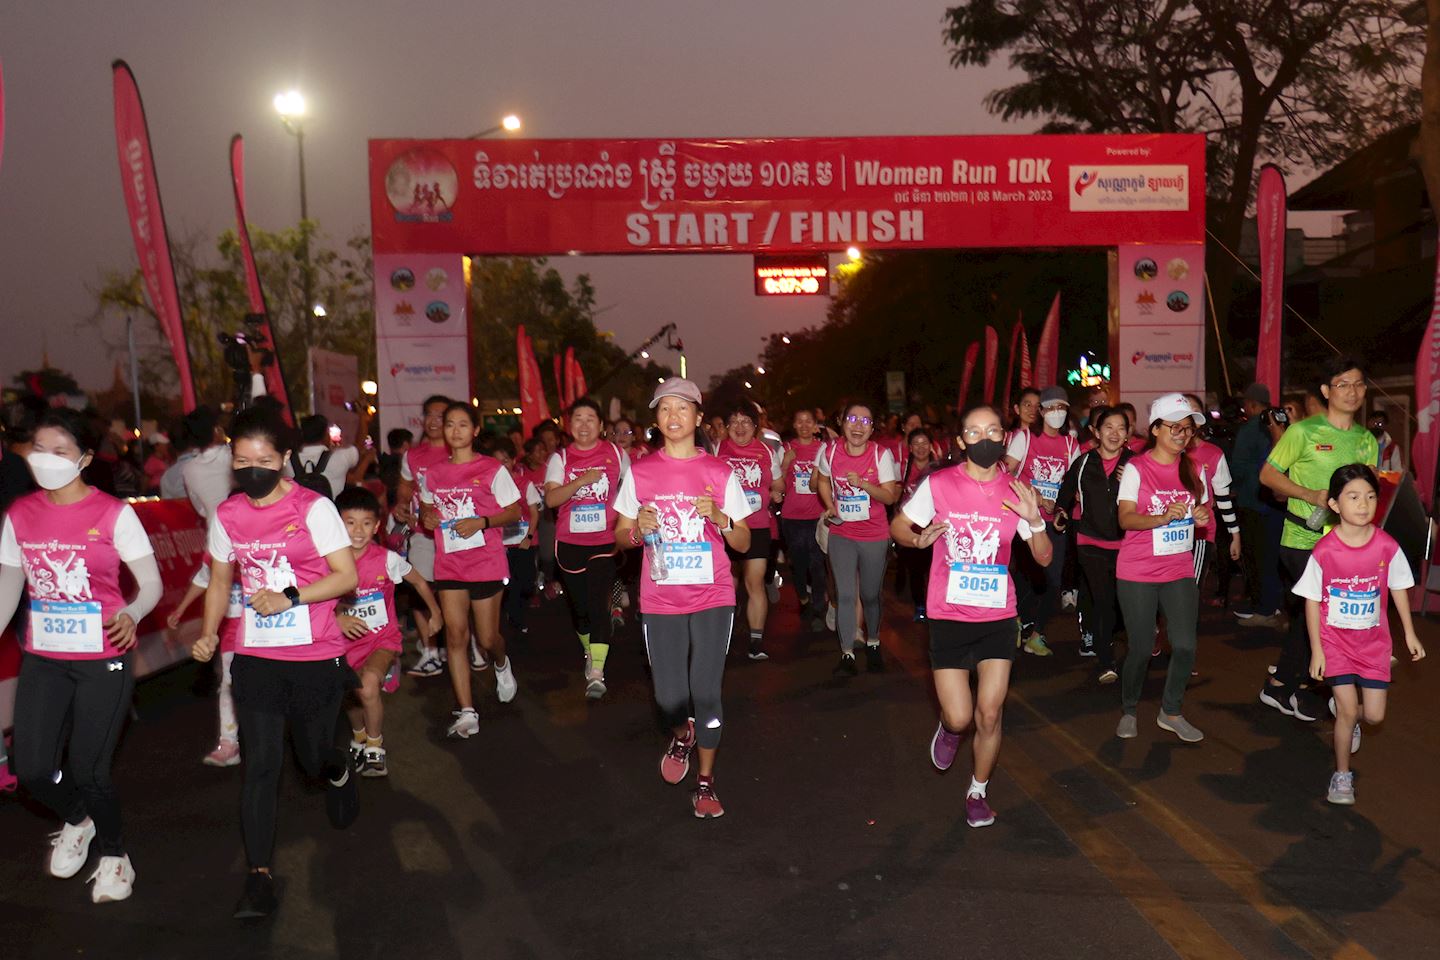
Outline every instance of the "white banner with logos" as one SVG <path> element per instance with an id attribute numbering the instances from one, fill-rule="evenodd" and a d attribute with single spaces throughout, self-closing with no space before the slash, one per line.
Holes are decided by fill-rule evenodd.
<path id="1" fill-rule="evenodd" d="M 352 355 L 338 353 L 311 346 L 308 352 L 310 376 L 311 408 L 314 413 L 324 416 L 340 428 L 346 443 L 353 442 L 359 423 L 359 404 L 366 401 L 360 390 L 358 358 Z"/>
<path id="2" fill-rule="evenodd" d="M 420 406 L 426 398 L 437 393 L 463 402 L 470 398 L 469 344 L 464 257 L 445 254 L 392 254 L 375 256 L 377 363 L 381 436 L 396 428 L 408 429 L 418 437 L 422 429 Z"/>
<path id="3" fill-rule="evenodd" d="M 1143 418 L 1150 402 L 1160 393 L 1188 392 L 1205 395 L 1205 355 L 1204 244 L 1135 244 L 1118 247 L 1118 354 L 1111 358 L 1112 376 L 1118 383 L 1121 400 L 1133 403 Z"/>

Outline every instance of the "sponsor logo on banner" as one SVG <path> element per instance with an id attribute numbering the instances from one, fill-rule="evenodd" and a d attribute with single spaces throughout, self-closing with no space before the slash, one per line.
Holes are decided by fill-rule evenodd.
<path id="1" fill-rule="evenodd" d="M 391 273 L 390 280 L 391 286 L 398 291 L 405 291 L 413 288 L 415 281 L 414 272 L 407 267 L 399 267 Z"/>
<path id="2" fill-rule="evenodd" d="M 456 376 L 458 369 L 457 364 L 411 363 L 401 362 L 393 364 L 390 368 L 390 376 L 395 379 L 404 378 L 412 382 L 437 382 L 443 380 L 448 380 Z"/>
<path id="3" fill-rule="evenodd" d="M 438 292 L 444 289 L 449 280 L 447 272 L 443 268 L 436 267 L 427 272 L 425 281 L 428 288 L 433 291 Z"/>
<path id="4" fill-rule="evenodd" d="M 432 149 L 421 147 L 409 151 L 396 158 L 387 170 L 384 190 L 398 222 L 448 222 L 453 218 L 452 210 L 458 193 L 458 177 L 452 163 L 441 153 Z"/>
<path id="5" fill-rule="evenodd" d="M 1133 353 L 1131 359 L 1132 366 L 1139 366 L 1143 365 L 1142 369 L 1153 370 L 1161 370 L 1179 367 L 1188 368 L 1194 364 L 1196 357 L 1194 353 L 1178 352 L 1149 352 L 1141 350 Z"/>
<path id="6" fill-rule="evenodd" d="M 1149 289 L 1144 290 L 1135 298 L 1136 312 L 1138 316 L 1152 316 L 1157 302 L 1155 295 Z"/>
<path id="7" fill-rule="evenodd" d="M 1069 210 L 1081 212 L 1119 212 L 1159 210 L 1172 211 L 1185 211 L 1189 209 L 1189 169 L 1183 165 L 1109 165 L 1105 166 L 1069 166 Z"/>
<path id="8" fill-rule="evenodd" d="M 1180 313 L 1185 311 L 1190 306 L 1190 300 L 1188 294 L 1180 290 L 1176 290 L 1171 292 L 1167 295 L 1166 302 L 1167 307 L 1173 312 Z"/>
<path id="9" fill-rule="evenodd" d="M 437 300 L 428 304 L 425 309 L 425 315 L 431 322 L 439 324 L 445 323 L 450 317 L 450 308 L 447 302 Z"/>
<path id="10" fill-rule="evenodd" d="M 1153 259 L 1147 258 L 1140 258 L 1135 262 L 1134 269 L 1134 273 L 1137 278 L 1143 281 L 1153 280 L 1157 276 L 1158 270 L 1157 264 Z"/>

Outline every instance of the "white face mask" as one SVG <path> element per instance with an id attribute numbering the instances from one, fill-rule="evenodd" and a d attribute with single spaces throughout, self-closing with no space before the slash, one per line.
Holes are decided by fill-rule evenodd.
<path id="1" fill-rule="evenodd" d="M 59 455 L 46 452 L 31 452 L 26 459 L 38 485 L 47 490 L 59 490 L 80 476 L 81 468 L 79 464 Z"/>
<path id="2" fill-rule="evenodd" d="M 1051 409 L 1045 411 L 1043 415 L 1044 422 L 1049 426 L 1057 430 L 1061 428 L 1066 424 L 1068 417 L 1068 411 L 1061 409 Z"/>

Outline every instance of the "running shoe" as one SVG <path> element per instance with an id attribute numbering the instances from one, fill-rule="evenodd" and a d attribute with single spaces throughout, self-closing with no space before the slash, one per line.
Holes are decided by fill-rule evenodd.
<path id="1" fill-rule="evenodd" d="M 327 816 L 332 827 L 338 830 L 344 830 L 353 824 L 359 813 L 360 803 L 358 788 L 358 777 L 348 760 L 340 770 L 327 775 L 326 796 L 326 808 Z"/>
<path id="2" fill-rule="evenodd" d="M 825 626 L 827 630 L 834 631 L 837 629 L 837 614 L 836 607 L 832 604 L 827 604 L 824 620 Z"/>
<path id="3" fill-rule="evenodd" d="M 1136 716 L 1132 714 L 1123 714 L 1116 727 L 1115 736 L 1121 739 L 1135 739 L 1138 735 L 1138 724 Z"/>
<path id="4" fill-rule="evenodd" d="M 49 863 L 49 871 L 52 876 L 62 879 L 73 877 L 84 865 L 88 859 L 88 851 L 96 832 L 93 821 L 87 819 L 82 825 L 76 826 L 66 823 L 60 831 L 51 834 L 52 851 Z"/>
<path id="5" fill-rule="evenodd" d="M 1284 615 L 1280 611 L 1276 611 L 1272 614 L 1254 614 L 1249 617 L 1237 621 L 1237 625 L 1248 628 L 1267 628 L 1278 629 L 1285 625 Z"/>
<path id="6" fill-rule="evenodd" d="M 1300 689 L 1290 697 L 1289 704 L 1293 716 L 1302 721 L 1312 722 L 1319 717 L 1320 711 L 1317 696 L 1305 689 Z"/>
<path id="7" fill-rule="evenodd" d="M 623 609 L 628 609 L 631 605 L 631 601 L 629 591 L 623 587 L 618 590 L 619 606 Z"/>
<path id="8" fill-rule="evenodd" d="M 587 670 L 586 678 L 587 682 L 585 697 L 590 700 L 598 700 L 604 697 L 608 689 L 605 682 L 603 671 Z"/>
<path id="9" fill-rule="evenodd" d="M 1254 616 L 1257 611 L 1249 603 L 1235 607 L 1232 611 L 1233 615 L 1239 620 L 1247 620 Z"/>
<path id="10" fill-rule="evenodd" d="M 749 642 L 748 657 L 750 660 L 757 661 L 768 660 L 768 655 L 764 649 L 763 640 L 752 639 Z"/>
<path id="11" fill-rule="evenodd" d="M 618 605 L 611 608 L 610 618 L 612 631 L 618 630 L 624 627 L 625 623 L 625 618 L 622 610 Z"/>
<path id="12" fill-rule="evenodd" d="M 872 673 L 883 673 L 885 670 L 884 662 L 881 654 L 880 645 L 877 643 L 867 643 L 865 646 L 867 672 Z"/>
<path id="13" fill-rule="evenodd" d="M 1118 680 L 1118 673 L 1113 669 L 1106 669 L 1099 674 L 1098 681 L 1101 685 L 1106 685 L 1114 683 Z"/>
<path id="14" fill-rule="evenodd" d="M 1327 793 L 1327 799 L 1329 803 L 1339 805 L 1353 805 L 1355 801 L 1355 793 L 1353 783 L 1353 772 L 1337 772 L 1332 774 Z"/>
<path id="15" fill-rule="evenodd" d="M 780 579 L 778 575 L 769 579 L 766 584 L 766 591 L 769 604 L 773 606 L 778 604 L 780 600 Z"/>
<path id="16" fill-rule="evenodd" d="M 96 870 L 86 882 L 94 882 L 91 891 L 92 902 L 96 904 L 125 900 L 131 896 L 136 875 L 128 855 L 119 856 L 102 856 Z"/>
<path id="17" fill-rule="evenodd" d="M 1078 604 L 1078 590 L 1074 589 L 1070 589 L 1061 591 L 1061 606 L 1062 610 L 1069 611 L 1075 610 Z"/>
<path id="18" fill-rule="evenodd" d="M 367 778 L 380 778 L 388 776 L 387 759 L 386 750 L 381 746 L 372 747 L 366 746 L 363 751 L 362 761 L 358 768 L 361 776 Z"/>
<path id="19" fill-rule="evenodd" d="M 832 672 L 834 676 L 846 676 L 853 677 L 858 675 L 858 667 L 854 653 L 843 653 L 838 663 Z"/>
<path id="20" fill-rule="evenodd" d="M 489 668 L 489 662 L 479 647 L 476 639 L 472 636 L 469 643 L 469 655 L 470 667 L 473 672 L 481 672 Z"/>
<path id="21" fill-rule="evenodd" d="M 1327 703 L 1327 707 L 1330 714 L 1333 718 L 1337 716 L 1334 697 L 1330 696 Z"/>
<path id="22" fill-rule="evenodd" d="M 1196 743 L 1204 739 L 1204 734 L 1181 716 L 1169 717 L 1162 713 L 1157 716 L 1157 726 L 1162 729 L 1173 733 L 1182 741 L 1188 743 Z"/>
<path id="23" fill-rule="evenodd" d="M 387 671 L 381 687 L 382 691 L 388 694 L 392 694 L 398 690 L 400 682 L 400 673 L 397 661 L 392 661 Z"/>
<path id="24" fill-rule="evenodd" d="M 363 763 L 365 747 L 364 741 L 357 741 L 352 739 L 349 744 L 348 750 L 352 768 L 359 769 Z"/>
<path id="25" fill-rule="evenodd" d="M 973 828 L 978 828 L 988 826 L 994 823 L 995 818 L 994 813 L 988 802 L 986 797 L 974 793 L 967 795 L 965 802 L 966 820 L 968 825 Z"/>
<path id="26" fill-rule="evenodd" d="M 247 876 L 243 892 L 236 904 L 233 914 L 235 919 L 258 919 L 269 915 L 277 908 L 278 902 L 275 892 L 274 878 L 269 873 L 251 872 Z"/>
<path id="27" fill-rule="evenodd" d="M 1350 751 L 1352 755 L 1356 753 L 1360 747 L 1362 736 L 1361 724 L 1357 722 L 1354 726 L 1351 736 Z"/>
<path id="28" fill-rule="evenodd" d="M 717 818 L 724 815 L 724 809 L 714 789 L 713 782 L 707 779 L 699 781 L 696 789 L 692 795 L 692 806 L 696 818 Z"/>
<path id="29" fill-rule="evenodd" d="M 944 728 L 943 723 L 937 723 L 937 728 L 932 738 L 930 746 L 930 756 L 933 764 L 937 770 L 944 771 L 948 770 L 953 763 L 963 738 L 963 734 L 950 732 Z"/>
<path id="30" fill-rule="evenodd" d="M 444 673 L 444 669 L 438 653 L 431 651 L 425 654 L 412 666 L 405 671 L 408 675 L 420 677 L 431 677 L 438 676 Z"/>
<path id="31" fill-rule="evenodd" d="M 683 741 L 673 736 L 661 760 L 660 767 L 662 777 L 668 784 L 680 784 L 688 775 L 691 754 L 695 748 L 696 738 L 693 718 L 687 722 L 687 738 Z"/>
<path id="32" fill-rule="evenodd" d="M 516 695 L 518 688 L 518 684 L 513 673 L 513 660 L 507 656 L 504 667 L 497 667 L 495 674 L 497 698 L 502 703 L 510 703 Z"/>
<path id="33" fill-rule="evenodd" d="M 923 605 L 917 605 L 912 616 L 912 621 L 917 623 L 926 621 L 926 607 Z"/>
<path id="34" fill-rule="evenodd" d="M 456 719 L 447 730 L 446 737 L 454 739 L 467 739 L 479 732 L 478 712 L 472 708 L 464 708 L 451 712 Z"/>
<path id="35" fill-rule="evenodd" d="M 1089 658 L 1097 656 L 1094 646 L 1094 640 L 1092 635 L 1087 632 L 1081 634 L 1079 656 Z"/>
<path id="36" fill-rule="evenodd" d="M 1049 648 L 1043 635 L 1038 633 L 1032 633 L 1024 642 L 1022 648 L 1024 652 L 1041 657 L 1047 657 L 1053 655 L 1053 651 Z"/>
<path id="37" fill-rule="evenodd" d="M 203 764 L 214 767 L 231 767 L 239 764 L 241 760 L 238 742 L 222 738 L 218 741 L 216 746 L 201 760 Z"/>
<path id="38" fill-rule="evenodd" d="M 1294 716 L 1294 711 L 1290 703 L 1291 697 L 1286 695 L 1284 686 L 1267 683 L 1262 689 L 1259 695 L 1259 702 L 1275 709 L 1286 716 Z"/>

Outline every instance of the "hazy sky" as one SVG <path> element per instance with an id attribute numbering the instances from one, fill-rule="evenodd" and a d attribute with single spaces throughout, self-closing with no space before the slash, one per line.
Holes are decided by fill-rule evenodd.
<path id="1" fill-rule="evenodd" d="M 719 4 L 664 0 L 616 0 L 598 5 L 540 0 L 503 4 L 445 0 L 217 3 L 212 0 L 132 0 L 126 3 L 6 3 L 0 13 L 0 52 L 5 82 L 6 132 L 0 171 L 0 378 L 39 362 L 44 327 L 53 363 L 74 370 L 86 386 L 108 385 L 114 361 L 85 324 L 102 269 L 135 265 L 114 147 L 110 61 L 124 57 L 135 71 L 145 102 L 171 236 L 214 235 L 233 223 L 226 148 L 232 132 L 246 135 L 249 218 L 260 227 L 277 228 L 299 219 L 295 146 L 272 111 L 274 93 L 298 86 L 311 103 L 306 142 L 311 216 L 337 241 L 369 225 L 365 143 L 368 138 L 466 136 L 511 110 L 524 116 L 526 134 L 538 137 L 850 135 L 990 133 L 1005 129 L 979 106 L 984 93 L 1003 82 L 1004 69 L 955 71 L 940 38 L 944 2 L 737 0 Z M 698 379 L 755 357 L 763 335 L 821 321 L 825 300 L 765 301 L 753 296 L 749 257 L 725 256 L 561 259 L 563 272 L 590 271 L 605 311 L 599 325 L 632 347 L 668 320 L 678 322 Z"/>

